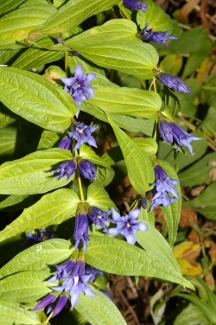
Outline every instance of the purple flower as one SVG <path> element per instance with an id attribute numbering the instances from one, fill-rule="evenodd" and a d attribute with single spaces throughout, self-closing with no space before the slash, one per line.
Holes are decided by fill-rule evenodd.
<path id="1" fill-rule="evenodd" d="M 58 43 L 63 43 L 63 39 L 59 36 L 57 34 L 56 39 Z"/>
<path id="2" fill-rule="evenodd" d="M 139 230 L 145 232 L 148 228 L 146 224 L 144 222 L 140 222 L 138 221 L 138 217 L 140 213 L 140 208 L 136 208 L 128 213 L 130 214 L 123 217 L 121 217 L 119 213 L 112 209 L 112 214 L 114 222 L 116 222 L 118 227 L 109 229 L 109 234 L 114 235 L 114 236 L 120 233 L 121 234 L 126 238 L 127 242 L 131 244 L 135 244 L 136 240 L 135 236 L 133 235 Z"/>
<path id="3" fill-rule="evenodd" d="M 152 211 L 156 206 L 160 205 L 167 206 L 179 198 L 178 193 L 175 187 L 173 186 L 179 183 L 177 180 L 170 178 L 159 164 L 157 164 L 154 168 L 155 172 L 155 176 L 156 180 L 154 184 L 152 204 L 150 211 Z M 169 196 L 168 193 L 171 193 L 172 197 Z"/>
<path id="4" fill-rule="evenodd" d="M 94 91 L 93 87 L 89 85 L 89 82 L 93 80 L 96 76 L 96 74 L 92 73 L 88 74 L 88 75 L 84 74 L 84 73 L 80 64 L 77 64 L 77 65 L 74 72 L 74 77 L 68 78 L 61 78 L 61 80 L 64 84 L 64 90 L 71 94 L 72 97 L 77 105 L 81 104 L 82 101 L 90 98 L 90 95 L 94 96 Z"/>
<path id="5" fill-rule="evenodd" d="M 99 273 L 99 275 L 104 275 L 103 271 L 102 271 L 87 264 L 86 265 L 85 270 L 85 274 L 87 275 L 91 275 L 91 278 L 90 278 L 92 282 L 94 282 L 96 278 L 96 277 Z"/>
<path id="6" fill-rule="evenodd" d="M 162 84 L 168 87 L 178 91 L 181 92 L 187 93 L 191 92 L 191 88 L 188 87 L 180 78 L 170 75 L 166 73 L 160 73 L 158 76 L 158 78 Z"/>
<path id="7" fill-rule="evenodd" d="M 134 10 L 138 11 L 139 10 L 143 10 L 141 11 L 146 12 L 146 10 L 148 6 L 147 4 L 143 2 L 139 2 L 135 0 L 123 0 L 123 4 L 128 7 Z"/>
<path id="8" fill-rule="evenodd" d="M 54 317 L 58 314 L 59 314 L 66 304 L 68 299 L 66 295 L 61 295 L 58 299 L 56 304 L 53 310 L 52 318 Z"/>
<path id="9" fill-rule="evenodd" d="M 85 266 L 84 261 L 80 260 L 75 263 L 75 264 L 73 269 L 71 273 L 65 280 L 62 284 L 61 286 L 52 288 L 56 291 L 69 291 L 70 293 L 70 300 L 72 308 L 78 303 L 80 296 L 80 292 L 83 292 L 85 295 L 90 296 L 95 296 L 95 294 L 93 290 L 87 285 L 88 280 L 91 278 L 91 275 L 86 275 L 85 272 Z"/>
<path id="10" fill-rule="evenodd" d="M 109 213 L 109 211 L 107 212 L 103 211 L 100 209 L 96 207 L 91 207 L 88 213 L 88 216 L 93 223 L 97 226 L 97 225 L 101 226 L 104 230 L 104 232 L 108 233 L 108 229 L 105 223 L 106 221 L 110 221 L 108 217 Z"/>
<path id="11" fill-rule="evenodd" d="M 81 160 L 78 165 L 80 172 L 84 178 L 88 179 L 92 181 L 94 181 L 96 177 L 96 170 L 94 164 L 87 160 Z"/>
<path id="12" fill-rule="evenodd" d="M 28 243 L 28 244 L 32 244 L 32 245 L 36 243 L 42 242 L 44 241 L 55 237 L 55 233 L 53 232 L 47 232 L 46 229 L 42 228 L 43 229 L 38 229 L 34 231 L 31 231 L 27 234 L 26 239 Z"/>
<path id="13" fill-rule="evenodd" d="M 141 197 L 141 204 L 144 210 L 145 208 L 146 210 L 147 205 L 147 201 L 146 197 Z"/>
<path id="14" fill-rule="evenodd" d="M 54 175 L 55 174 L 59 174 L 54 178 L 61 178 L 65 176 L 66 176 L 68 180 L 70 177 L 75 171 L 77 167 L 77 165 L 74 160 L 67 160 L 59 165 L 57 169 L 53 170 Z"/>
<path id="15" fill-rule="evenodd" d="M 76 242 L 75 243 L 75 249 L 77 249 L 80 243 L 82 240 L 84 252 L 87 248 L 87 243 L 89 239 L 88 236 L 88 219 L 86 214 L 82 213 L 78 213 L 76 217 L 75 223 L 74 238 Z"/>
<path id="16" fill-rule="evenodd" d="M 88 126 L 83 123 L 72 124 L 72 132 L 68 132 L 68 135 L 72 138 L 76 140 L 77 142 L 74 148 L 74 150 L 76 150 L 80 148 L 80 147 L 83 143 L 87 143 L 92 146 L 97 147 L 96 141 L 92 135 L 92 133 L 98 128 L 95 126 Z"/>
<path id="17" fill-rule="evenodd" d="M 69 273 L 70 273 L 73 268 L 75 264 L 76 263 L 72 260 L 70 259 L 65 262 L 59 265 L 55 265 L 55 266 L 57 270 L 55 275 L 48 280 L 48 282 L 53 282 L 57 280 L 61 280 L 63 278 L 67 277 Z"/>
<path id="18" fill-rule="evenodd" d="M 164 140 L 170 144 L 172 144 L 175 140 L 179 147 L 178 146 L 177 152 L 182 145 L 186 146 L 189 150 L 192 155 L 193 153 L 193 149 L 190 143 L 190 142 L 199 140 L 201 139 L 190 134 L 185 131 L 180 127 L 174 123 L 166 121 L 167 120 L 161 120 L 159 123 L 159 132 L 161 136 Z"/>
<path id="19" fill-rule="evenodd" d="M 65 138 L 62 138 L 58 146 L 60 148 L 65 149 L 70 151 L 71 149 L 71 140 L 67 137 L 63 137 Z"/>
<path id="20" fill-rule="evenodd" d="M 49 294 L 39 302 L 33 310 L 34 311 L 36 311 L 46 307 L 52 303 L 56 300 L 56 296 L 53 294 Z"/>
<path id="21" fill-rule="evenodd" d="M 148 40 L 157 43 L 162 44 L 168 47 L 167 40 L 176 39 L 177 39 L 177 37 L 170 35 L 168 35 L 169 31 L 162 32 L 158 31 L 159 32 L 155 32 L 151 29 L 148 29 L 148 24 L 146 24 L 144 28 L 140 33 L 142 40 Z"/>

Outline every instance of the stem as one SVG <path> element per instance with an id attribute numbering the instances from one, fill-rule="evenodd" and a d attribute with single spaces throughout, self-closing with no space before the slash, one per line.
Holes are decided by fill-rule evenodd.
<path id="1" fill-rule="evenodd" d="M 69 71 L 68 60 L 68 52 L 65 52 L 65 71 L 67 78 L 68 76 Z"/>
<path id="2" fill-rule="evenodd" d="M 78 183 L 80 194 L 81 201 L 85 201 L 84 196 L 82 185 L 80 172 L 78 167 L 76 171 L 77 175 Z M 75 150 L 75 157 L 78 157 L 79 155 L 77 150 Z"/>
<path id="3" fill-rule="evenodd" d="M 125 17 L 126 18 L 129 20 L 131 20 L 131 18 L 128 14 L 125 9 L 122 5 L 118 5 L 119 8 L 122 13 Z"/>

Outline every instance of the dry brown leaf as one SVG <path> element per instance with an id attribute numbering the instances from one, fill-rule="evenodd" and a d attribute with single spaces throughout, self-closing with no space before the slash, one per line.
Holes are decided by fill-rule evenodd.
<path id="1" fill-rule="evenodd" d="M 191 223 L 189 222 L 196 223 L 197 223 L 197 213 L 191 209 L 190 208 L 182 207 L 181 215 L 180 220 L 180 226 L 182 227 L 186 227 L 191 226 Z"/>

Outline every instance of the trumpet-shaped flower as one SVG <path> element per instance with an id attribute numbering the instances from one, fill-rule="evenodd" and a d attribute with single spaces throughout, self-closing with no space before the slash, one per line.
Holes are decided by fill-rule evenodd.
<path id="1" fill-rule="evenodd" d="M 170 75 L 166 73 L 160 73 L 158 76 L 158 78 L 162 84 L 172 89 L 176 90 L 180 92 L 188 93 L 191 92 L 191 88 L 188 87 L 180 78 Z"/>
<path id="2" fill-rule="evenodd" d="M 129 8 L 130 8 L 136 11 L 141 10 L 144 12 L 146 12 L 146 10 L 148 6 L 145 2 L 139 2 L 136 0 L 123 0 L 123 4 Z"/>
<path id="3" fill-rule="evenodd" d="M 177 37 L 168 34 L 169 32 L 170 31 L 160 32 L 162 31 L 154 32 L 153 29 L 148 28 L 148 23 L 147 25 L 146 23 L 144 28 L 140 33 L 140 37 L 141 35 L 142 40 L 148 40 L 157 43 L 162 44 L 166 46 L 168 46 L 167 42 L 168 40 L 177 39 Z"/>
<path id="4" fill-rule="evenodd" d="M 53 170 L 53 174 L 59 174 L 54 177 L 58 178 L 61 178 L 65 176 L 66 176 L 68 180 L 70 177 L 75 171 L 77 167 L 77 164 L 72 160 L 69 160 L 65 161 L 58 166 L 57 169 Z"/>
<path id="5" fill-rule="evenodd" d="M 94 164 L 87 160 L 81 160 L 78 165 L 80 172 L 84 178 L 88 179 L 92 181 L 96 178 L 96 170 Z"/>
<path id="6" fill-rule="evenodd" d="M 104 230 L 104 232 L 108 233 L 108 229 L 105 223 L 105 222 L 110 221 L 108 217 L 110 211 L 106 212 L 96 207 L 91 207 L 88 213 L 88 216 L 93 223 L 97 226 L 97 225 L 101 226 Z"/>
<path id="7" fill-rule="evenodd" d="M 76 217 L 75 223 L 74 238 L 76 242 L 75 243 L 75 249 L 77 249 L 80 243 L 82 240 L 84 252 L 87 248 L 88 239 L 89 241 L 88 234 L 88 225 L 89 227 L 87 215 L 83 213 L 78 213 Z"/>
<path id="8" fill-rule="evenodd" d="M 87 143 L 92 146 L 97 147 L 96 141 L 92 135 L 92 133 L 98 128 L 95 126 L 88 126 L 83 123 L 77 123 L 72 125 L 72 131 L 68 133 L 69 136 L 77 141 L 76 146 L 75 144 L 74 150 L 76 150 L 80 148 L 80 147 L 83 143 Z"/>

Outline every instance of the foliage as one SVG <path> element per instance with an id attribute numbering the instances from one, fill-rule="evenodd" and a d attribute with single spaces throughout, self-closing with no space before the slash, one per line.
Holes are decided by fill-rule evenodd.
<path id="1" fill-rule="evenodd" d="M 0 3 L 0 86 L 0 133 L 3 141 L 0 145 L 0 207 L 3 219 L 0 235 L 1 266 L 0 273 L 0 316 L 2 324 L 55 324 L 55 315 L 65 325 L 73 318 L 73 324 L 127 324 L 109 297 L 106 273 L 154 278 L 179 285 L 166 299 L 165 304 L 176 295 L 190 302 L 175 320 L 175 325 L 179 325 L 193 312 L 195 316 L 191 324 L 202 322 L 216 323 L 214 312 L 215 295 L 201 279 L 186 279 L 183 264 L 185 260 L 174 245 L 179 238 L 178 227 L 182 207 L 181 186 L 190 187 L 211 182 L 198 197 L 182 202 L 185 207 L 192 208 L 208 218 L 215 220 L 214 182 L 210 174 L 214 152 L 206 153 L 208 146 L 214 149 L 215 124 L 212 120 L 215 109 L 215 76 L 209 76 L 203 84 L 202 68 L 196 76 L 196 69 L 204 64 L 213 46 L 204 29 L 199 26 L 186 32 L 151 0 L 145 2 L 113 0 L 12 0 Z M 136 198 L 130 201 L 128 209 L 123 212 L 112 194 L 117 179 L 123 175 L 127 176 L 136 193 Z M 155 227 L 154 209 L 160 206 L 166 223 L 167 233 L 163 236 Z M 203 121 L 196 119 L 197 101 L 207 103 L 209 108 Z M 183 288 L 194 290 L 196 286 L 202 295 L 180 293 Z M 107 151 L 103 146 L 110 133 L 113 139 Z M 200 249 L 186 242 L 187 247 L 200 253 Z M 201 265 L 197 266 L 195 275 L 201 275 Z M 102 272 L 103 282 L 97 279 Z M 192 44 L 191 39 L 197 39 L 196 45 Z M 207 262 L 209 272 L 213 266 Z M 182 58 L 188 56 L 185 65 Z M 195 129 L 194 120 L 199 122 Z M 202 175 L 197 176 L 202 167 Z"/>

